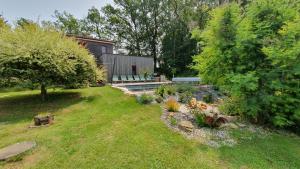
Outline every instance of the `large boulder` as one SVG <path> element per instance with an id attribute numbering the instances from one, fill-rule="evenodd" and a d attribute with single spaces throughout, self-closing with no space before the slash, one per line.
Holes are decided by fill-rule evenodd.
<path id="1" fill-rule="evenodd" d="M 183 120 L 185 121 L 180 121 L 179 125 L 178 126 L 180 129 L 188 132 L 192 132 L 194 128 L 193 124 L 189 121 L 187 121 Z"/>

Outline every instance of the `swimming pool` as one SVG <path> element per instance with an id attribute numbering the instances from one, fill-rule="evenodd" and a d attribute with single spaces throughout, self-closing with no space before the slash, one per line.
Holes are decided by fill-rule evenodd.
<path id="1" fill-rule="evenodd" d="M 138 84 L 136 85 L 125 85 L 121 87 L 123 87 L 129 90 L 130 91 L 134 91 L 132 92 L 137 91 L 142 91 L 153 90 L 157 88 L 161 85 L 163 84 Z"/>

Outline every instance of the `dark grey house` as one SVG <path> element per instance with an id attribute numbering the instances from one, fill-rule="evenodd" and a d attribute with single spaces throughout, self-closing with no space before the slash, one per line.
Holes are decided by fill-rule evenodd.
<path id="1" fill-rule="evenodd" d="M 85 46 L 90 52 L 90 53 L 94 55 L 96 59 L 98 64 L 102 64 L 101 61 L 100 57 L 104 54 L 113 54 L 113 42 L 111 41 L 95 39 L 96 38 L 84 37 L 77 36 L 75 37 L 79 44 Z"/>
<path id="2" fill-rule="evenodd" d="M 144 72 L 148 72 L 149 74 L 153 74 L 154 72 L 154 61 L 152 57 L 138 56 L 131 56 L 120 54 L 113 54 L 113 44 L 115 44 L 111 41 L 95 39 L 94 38 L 75 36 L 76 39 L 80 45 L 84 45 L 90 52 L 92 54 L 95 56 L 98 65 L 102 65 L 106 68 L 107 72 L 107 82 L 111 82 L 113 75 L 118 75 L 116 76 L 125 75 L 129 76 L 132 75 L 140 75 L 144 73 Z"/>
<path id="3" fill-rule="evenodd" d="M 125 75 L 142 75 L 146 72 L 150 74 L 154 74 L 154 59 L 151 57 L 137 56 L 133 56 L 114 54 L 103 54 L 101 57 L 102 64 L 106 67 L 107 71 L 107 77 L 109 82 L 111 82 L 111 79 L 113 75 L 118 75 L 116 76 Z"/>

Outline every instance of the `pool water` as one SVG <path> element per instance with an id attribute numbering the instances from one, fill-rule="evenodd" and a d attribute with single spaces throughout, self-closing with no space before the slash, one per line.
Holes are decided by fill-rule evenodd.
<path id="1" fill-rule="evenodd" d="M 161 84 L 143 84 L 141 85 L 124 85 L 123 87 L 127 88 L 129 91 L 140 91 L 153 90 L 159 87 Z"/>

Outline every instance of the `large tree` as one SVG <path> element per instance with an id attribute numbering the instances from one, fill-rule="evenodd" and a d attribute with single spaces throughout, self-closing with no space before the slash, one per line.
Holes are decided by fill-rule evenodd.
<path id="1" fill-rule="evenodd" d="M 2 15 L 0 15 L 0 29 L 2 27 L 6 27 L 7 26 L 7 22 L 6 21 Z"/>
<path id="2" fill-rule="evenodd" d="M 223 110 L 229 113 L 237 113 L 249 117 L 258 122 L 275 124 L 274 125 L 280 127 L 299 127 L 299 105 L 300 101 L 299 88 L 299 70 L 300 62 L 298 46 L 299 44 L 299 30 L 296 25 L 299 25 L 299 3 L 292 1 L 286 4 L 284 0 L 255 0 L 248 5 L 242 13 L 237 4 L 228 4 L 213 11 L 212 19 L 208 24 L 202 36 L 205 46 L 202 53 L 194 59 L 197 63 L 196 67 L 204 81 L 219 86 L 227 93 L 229 97 L 223 106 Z"/>
<path id="3" fill-rule="evenodd" d="M 191 34 L 189 30 L 187 25 L 183 22 L 179 21 L 176 21 L 171 27 L 170 25 L 169 31 L 167 31 L 162 41 L 162 46 L 160 59 L 161 63 L 161 71 L 169 77 L 171 77 L 171 75 L 184 75 L 188 74 L 190 75 L 192 71 L 189 66 L 191 66 L 192 62 L 193 61 L 192 56 L 196 55 L 197 51 L 197 41 L 191 37 Z"/>
<path id="4" fill-rule="evenodd" d="M 164 24 L 164 5 L 166 1 L 152 0 L 137 0 L 133 1 L 127 0 L 114 0 L 115 5 L 109 5 L 105 6 L 102 10 L 109 24 L 109 28 L 116 39 L 118 41 L 127 49 L 128 53 L 132 55 L 149 55 L 154 58 L 155 65 L 155 69 L 159 52 L 162 33 L 163 28 Z"/>
<path id="5" fill-rule="evenodd" d="M 35 24 L 30 24 L 26 25 L 22 25 L 22 27 L 18 27 L 13 30 L 7 29 L 0 29 L 0 79 L 16 78 L 23 80 L 27 80 L 40 85 L 42 100 L 46 100 L 47 87 L 53 85 L 76 85 L 80 84 L 85 85 L 95 83 L 99 75 L 95 61 L 93 58 L 84 47 L 80 47 L 76 41 L 66 37 L 60 33 L 47 28 L 42 28 Z"/>
<path id="6" fill-rule="evenodd" d="M 82 20 L 76 18 L 71 14 L 65 11 L 63 12 L 55 11 L 54 18 L 55 16 L 55 20 L 56 19 L 54 23 L 55 27 L 61 31 L 65 32 L 66 34 L 81 35 L 89 34 L 89 32 L 85 32 L 83 28 L 83 24 Z"/>
<path id="7" fill-rule="evenodd" d="M 144 27 L 143 23 L 141 19 L 142 14 L 140 9 L 141 1 L 116 0 L 114 0 L 115 5 L 106 5 L 102 10 L 104 14 L 109 25 L 107 28 L 110 29 L 110 34 L 114 37 L 116 41 L 123 45 L 130 55 L 145 55 L 146 51 L 143 49 L 144 33 L 143 31 Z"/>
<path id="8" fill-rule="evenodd" d="M 86 18 L 85 18 L 80 22 L 83 22 L 83 27 L 82 29 L 86 32 L 93 35 L 97 38 L 102 39 L 107 39 L 108 35 L 106 28 L 106 24 L 107 26 L 105 19 L 97 8 L 93 7 L 89 9 Z"/>

